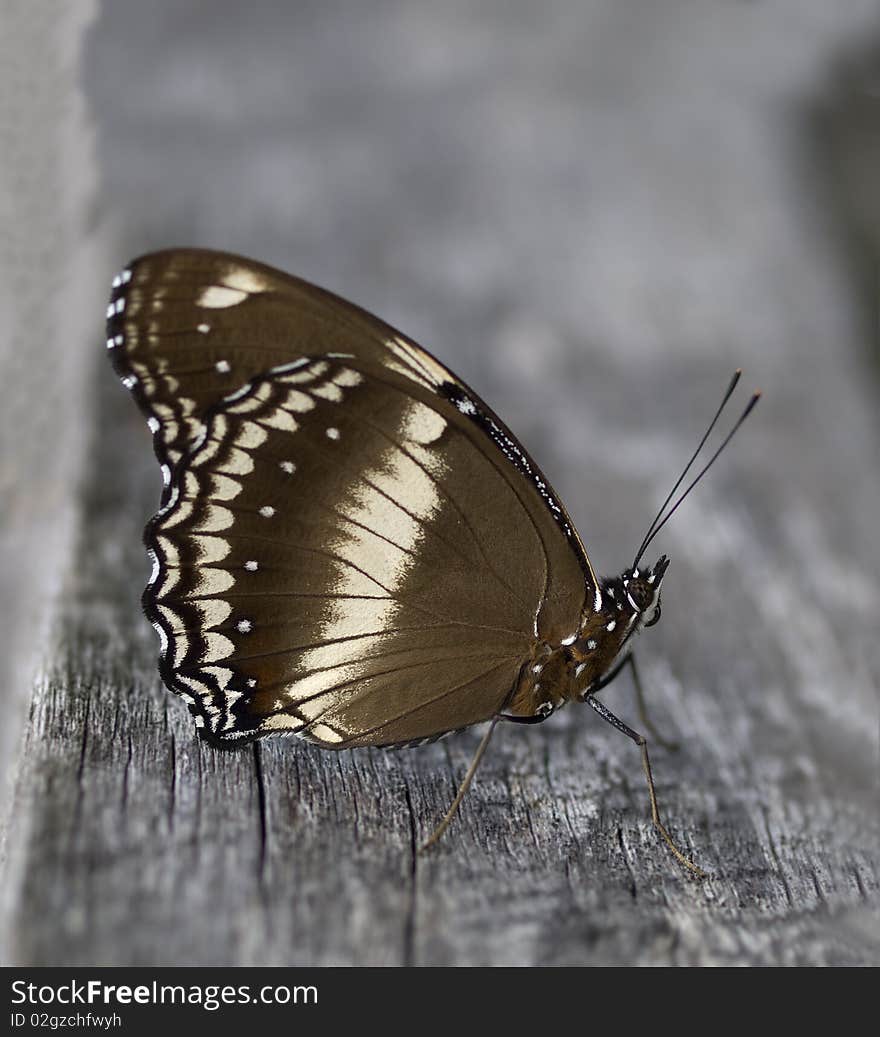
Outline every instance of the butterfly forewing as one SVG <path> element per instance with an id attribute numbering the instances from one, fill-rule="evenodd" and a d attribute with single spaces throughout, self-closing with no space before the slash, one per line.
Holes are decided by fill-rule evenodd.
<path id="1" fill-rule="evenodd" d="M 115 367 L 148 418 L 164 477 L 162 509 L 146 530 L 155 568 L 143 602 L 162 640 L 161 672 L 167 685 L 186 697 L 202 731 L 224 742 L 291 730 L 329 746 L 404 744 L 488 719 L 502 707 L 538 641 L 557 644 L 575 633 L 583 607 L 598 595 L 595 574 L 567 514 L 537 466 L 493 411 L 429 353 L 375 317 L 324 290 L 243 257 L 201 250 L 174 250 L 141 257 L 116 278 L 108 314 L 108 344 Z"/>
<path id="2" fill-rule="evenodd" d="M 225 741 L 276 731 L 295 731 L 331 747 L 402 743 L 430 737 L 487 719 L 503 706 L 535 641 L 544 603 L 563 604 L 570 625 L 580 614 L 585 588 L 575 555 L 549 551 L 539 526 L 542 502 L 523 479 L 509 480 L 496 450 L 485 448 L 485 435 L 452 403 L 388 369 L 352 357 L 329 355 L 277 368 L 207 414 L 205 438 L 180 464 L 171 501 L 147 530 L 158 574 L 146 593 L 147 608 L 166 644 L 162 666 L 166 681 L 186 696 L 208 732 Z"/>
<path id="3" fill-rule="evenodd" d="M 317 287 L 252 260 L 230 254 L 196 249 L 177 249 L 151 254 L 135 260 L 115 279 L 107 316 L 107 345 L 119 376 L 131 391 L 150 422 L 159 462 L 172 468 L 202 431 L 202 420 L 207 410 L 259 373 L 305 356 L 340 350 L 393 367 L 429 385 L 452 377 L 439 363 L 393 328 L 352 304 Z"/>

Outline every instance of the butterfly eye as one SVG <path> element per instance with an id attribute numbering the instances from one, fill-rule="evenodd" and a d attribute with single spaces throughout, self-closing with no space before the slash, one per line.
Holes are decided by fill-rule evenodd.
<path id="1" fill-rule="evenodd" d="M 661 614 L 661 606 L 659 597 L 651 619 L 644 624 L 645 627 L 651 627 L 659 621 Z"/>

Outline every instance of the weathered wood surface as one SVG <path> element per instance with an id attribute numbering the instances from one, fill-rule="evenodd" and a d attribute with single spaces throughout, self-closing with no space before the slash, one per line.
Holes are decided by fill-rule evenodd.
<path id="1" fill-rule="evenodd" d="M 106 364 L 96 369 L 78 415 L 88 441 L 75 544 L 17 758 L 4 868 L 6 960 L 17 963 L 809 964 L 880 963 L 877 795 L 878 716 L 877 389 L 870 316 L 848 247 L 859 208 L 834 191 L 842 167 L 864 168 L 860 134 L 847 121 L 850 102 L 830 93 L 833 72 L 871 28 L 870 5 L 750 5 L 555 3 L 445 6 L 426 2 L 314 7 L 213 5 L 210 32 L 198 3 L 109 4 L 85 51 L 86 87 L 97 126 L 104 183 L 97 210 L 111 222 L 114 259 L 93 274 L 105 282 L 129 253 L 180 242 L 238 249 L 308 276 L 375 310 L 440 354 L 494 404 L 541 461 L 572 512 L 601 571 L 623 567 L 734 365 L 767 396 L 729 458 L 671 524 L 658 547 L 672 556 L 661 625 L 645 634 L 639 651 L 655 721 L 684 746 L 676 755 L 653 750 L 660 799 L 672 831 L 712 876 L 696 884 L 679 871 L 650 827 L 637 750 L 588 711 L 569 709 L 538 728 L 500 730 L 456 824 L 428 857 L 413 850 L 444 811 L 477 742 L 478 731 L 418 751 L 333 754 L 290 740 L 223 754 L 198 743 L 184 707 L 158 683 L 155 639 L 137 604 L 147 570 L 139 535 L 159 491 L 147 431 Z M 625 680 L 604 697 L 623 717 L 636 718 Z"/>

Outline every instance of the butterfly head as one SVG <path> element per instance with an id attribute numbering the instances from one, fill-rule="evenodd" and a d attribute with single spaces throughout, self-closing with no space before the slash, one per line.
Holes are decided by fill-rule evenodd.
<path id="1" fill-rule="evenodd" d="M 600 595 L 583 613 L 579 635 L 572 642 L 567 651 L 575 666 L 574 673 L 578 694 L 591 687 L 611 670 L 621 655 L 629 650 L 632 638 L 641 628 L 657 624 L 661 613 L 660 590 L 669 562 L 663 555 L 652 568 L 629 567 L 618 576 L 601 580 Z"/>
<path id="2" fill-rule="evenodd" d="M 606 664 L 610 664 L 622 650 L 631 637 L 643 628 L 655 625 L 659 620 L 661 612 L 661 584 L 670 562 L 663 555 L 652 568 L 629 567 L 616 577 L 606 578 L 601 581 L 601 607 L 598 611 L 585 613 L 582 625 L 582 637 L 586 635 L 600 648 Z"/>
<path id="3" fill-rule="evenodd" d="M 658 622 L 661 614 L 660 587 L 669 563 L 668 559 L 664 554 L 650 570 L 632 569 L 624 572 L 618 580 L 623 594 L 624 606 L 629 608 L 639 627 L 650 627 Z"/>

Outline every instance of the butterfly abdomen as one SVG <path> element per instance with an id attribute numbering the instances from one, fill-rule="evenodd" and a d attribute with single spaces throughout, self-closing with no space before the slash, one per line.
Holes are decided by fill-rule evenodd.
<path id="1" fill-rule="evenodd" d="M 574 666 L 569 646 L 553 646 L 541 642 L 534 647 L 531 659 L 522 667 L 515 690 L 504 712 L 510 716 L 523 718 L 546 717 L 575 696 L 572 682 Z"/>

